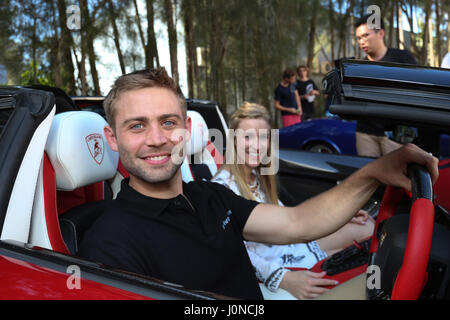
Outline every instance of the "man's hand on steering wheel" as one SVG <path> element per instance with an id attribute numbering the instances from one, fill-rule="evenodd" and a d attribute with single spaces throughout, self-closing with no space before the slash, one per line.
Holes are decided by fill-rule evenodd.
<path id="1" fill-rule="evenodd" d="M 411 182 L 407 175 L 407 168 L 408 164 L 414 163 L 425 166 L 429 171 L 433 184 L 435 183 L 439 175 L 438 170 L 438 164 L 439 160 L 435 157 L 413 144 L 408 144 L 380 158 L 366 166 L 369 175 L 386 185 L 390 185 L 400 187 L 408 191 L 411 191 Z"/>

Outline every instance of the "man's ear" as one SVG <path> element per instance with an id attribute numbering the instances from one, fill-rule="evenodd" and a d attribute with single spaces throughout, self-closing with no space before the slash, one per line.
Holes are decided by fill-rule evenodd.
<path id="1" fill-rule="evenodd" d="M 113 129 L 109 126 L 105 126 L 104 129 L 104 134 L 110 148 L 114 151 L 118 152 L 118 149 L 116 137 Z"/>
<path id="2" fill-rule="evenodd" d="M 192 120 L 191 119 L 188 115 L 185 121 L 186 133 L 186 141 L 189 141 L 191 137 Z"/>

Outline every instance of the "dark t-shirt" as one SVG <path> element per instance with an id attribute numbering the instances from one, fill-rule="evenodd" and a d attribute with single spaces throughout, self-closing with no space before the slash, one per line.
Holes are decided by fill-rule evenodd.
<path id="1" fill-rule="evenodd" d="M 317 86 L 316 85 L 312 79 L 308 79 L 307 81 L 297 80 L 296 87 L 297 90 L 300 96 L 302 96 L 312 91 L 313 90 L 318 90 Z M 314 101 L 310 102 L 306 99 L 301 98 L 302 112 L 303 110 L 302 119 L 305 120 L 313 117 L 314 113 Z"/>
<path id="2" fill-rule="evenodd" d="M 250 214 L 258 203 L 235 195 L 232 191 L 216 183 L 199 181 L 183 184 L 183 192 L 189 201 L 182 195 L 169 199 L 156 199 L 142 195 L 129 186 L 127 179 L 122 182 L 121 190 L 116 200 L 110 201 L 104 213 L 87 232 L 80 247 L 79 255 L 93 261 L 99 262 L 111 267 L 154 277 L 169 282 L 180 284 L 190 289 L 204 290 L 242 299 L 263 299 L 258 283 L 243 241 L 243 229 Z"/>
<path id="3" fill-rule="evenodd" d="M 279 84 L 275 90 L 275 94 L 274 99 L 280 103 L 283 106 L 287 108 L 293 108 L 298 109 L 297 101 L 296 100 L 295 91 L 296 89 L 294 85 L 290 85 L 286 87 L 285 87 L 280 84 Z M 282 115 L 292 115 L 292 113 L 282 111 Z"/>
<path id="4" fill-rule="evenodd" d="M 410 51 L 392 48 L 388 48 L 387 52 L 383 58 L 378 61 L 383 62 L 391 62 L 409 64 L 417 64 L 416 60 Z M 357 121 L 356 131 L 359 132 L 379 136 L 384 136 L 385 129 L 383 125 L 375 122 L 364 120 Z"/>

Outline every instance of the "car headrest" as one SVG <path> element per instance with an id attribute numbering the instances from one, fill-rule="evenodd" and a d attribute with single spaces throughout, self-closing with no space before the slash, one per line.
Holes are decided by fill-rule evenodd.
<path id="1" fill-rule="evenodd" d="M 209 137 L 208 127 L 203 117 L 197 111 L 187 110 L 187 116 L 191 118 L 191 136 L 190 140 L 186 146 L 186 152 L 188 156 L 201 152 L 207 145 Z"/>
<path id="2" fill-rule="evenodd" d="M 75 111 L 62 113 L 55 116 L 52 125 L 46 145 L 45 150 L 55 171 L 57 190 L 71 191 L 77 188 L 89 185 L 93 183 L 109 179 L 113 177 L 117 171 L 118 161 L 118 153 L 111 150 L 104 136 L 104 127 L 108 124 L 101 116 L 93 112 L 85 111 Z"/>

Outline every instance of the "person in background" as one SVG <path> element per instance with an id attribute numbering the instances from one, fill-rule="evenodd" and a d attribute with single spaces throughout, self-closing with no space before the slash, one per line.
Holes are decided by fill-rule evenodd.
<path id="1" fill-rule="evenodd" d="M 418 64 L 410 51 L 391 48 L 387 48 L 385 44 L 384 37 L 385 33 L 383 20 L 380 18 L 380 26 L 372 26 L 367 22 L 372 15 L 366 15 L 359 19 L 355 24 L 356 36 L 360 49 L 366 53 L 366 59 L 370 61 L 374 61 L 391 62 L 409 64 Z M 385 129 L 383 125 L 374 121 L 364 120 L 357 121 L 356 134 L 356 144 L 357 154 L 361 156 L 372 157 L 378 157 L 386 154 L 402 146 L 401 144 L 387 138 L 385 134 Z"/>
<path id="2" fill-rule="evenodd" d="M 301 122 L 301 118 L 303 110 L 299 96 L 295 86 L 296 80 L 296 73 L 292 70 L 285 70 L 282 76 L 282 80 L 279 84 L 275 90 L 275 108 L 281 111 L 282 115 L 282 122 L 284 127 L 290 126 Z"/>
<path id="3" fill-rule="evenodd" d="M 296 88 L 301 99 L 301 103 L 303 112 L 302 117 L 302 121 L 305 121 L 314 117 L 314 113 L 315 109 L 314 104 L 315 99 L 320 93 L 316 85 L 312 79 L 310 79 L 309 70 L 306 66 L 302 65 L 297 68 L 297 73 L 299 78 L 296 83 Z"/>
<path id="4" fill-rule="evenodd" d="M 246 246 L 250 259 L 256 271 L 256 276 L 270 292 L 277 292 L 279 288 L 285 289 L 298 299 L 309 299 L 317 297 L 327 291 L 326 286 L 335 285 L 335 281 L 324 278 L 325 272 L 318 273 L 306 270 L 298 271 L 291 271 L 287 268 L 311 268 L 319 261 L 352 244 L 354 240 L 361 241 L 372 235 L 374 224 L 367 212 L 360 210 L 351 221 L 334 233 L 326 237 L 313 241 L 288 245 L 272 245 L 249 241 L 244 242 Z M 269 148 L 270 144 L 270 116 L 266 108 L 254 103 L 244 102 L 242 106 L 231 116 L 229 128 L 237 134 L 231 138 L 227 145 L 235 145 L 233 150 L 227 149 L 226 157 L 227 161 L 213 178 L 211 182 L 216 182 L 226 186 L 237 194 L 251 200 L 255 200 L 259 202 L 283 205 L 278 198 L 276 180 L 275 175 L 267 175 L 262 173 L 262 168 L 270 166 L 269 161 L 263 161 L 265 154 L 270 155 Z M 240 146 L 245 146 L 244 153 L 239 155 Z M 233 152 L 231 156 L 227 153 Z"/>

